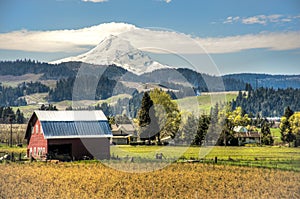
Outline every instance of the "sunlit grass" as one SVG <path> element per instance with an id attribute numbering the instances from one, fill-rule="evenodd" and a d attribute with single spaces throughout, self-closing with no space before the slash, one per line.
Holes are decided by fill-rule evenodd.
<path id="1" fill-rule="evenodd" d="M 216 156 L 219 162 L 220 163 L 237 165 L 254 166 L 258 166 L 271 168 L 299 170 L 300 172 L 300 148 L 276 147 L 205 147 L 187 147 L 165 146 L 132 146 L 120 145 L 111 147 L 111 153 L 113 157 L 117 157 L 121 158 L 128 157 L 142 158 L 151 160 L 155 159 L 155 155 L 162 152 L 166 160 L 174 161 L 175 160 L 186 159 L 200 160 L 204 162 L 214 162 Z"/>

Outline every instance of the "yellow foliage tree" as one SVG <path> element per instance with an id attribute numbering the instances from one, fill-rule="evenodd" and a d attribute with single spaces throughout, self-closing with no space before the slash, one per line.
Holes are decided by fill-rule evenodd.
<path id="1" fill-rule="evenodd" d="M 290 126 L 290 130 L 293 135 L 293 137 L 296 141 L 297 143 L 297 140 L 300 140 L 300 112 L 296 112 L 289 118 L 288 122 L 289 121 Z"/>

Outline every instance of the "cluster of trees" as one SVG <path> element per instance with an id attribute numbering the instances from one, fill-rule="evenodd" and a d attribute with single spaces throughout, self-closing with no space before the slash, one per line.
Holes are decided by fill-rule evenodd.
<path id="1" fill-rule="evenodd" d="M 223 145 L 227 146 L 230 145 L 234 146 L 239 145 L 237 133 L 234 131 L 234 127 L 241 126 L 246 127 L 250 131 L 258 132 L 257 127 L 261 127 L 261 144 L 268 145 L 272 145 L 274 141 L 272 137 L 270 129 L 271 123 L 266 119 L 262 119 L 258 118 L 254 119 L 249 117 L 249 115 L 245 113 L 241 107 L 237 107 L 236 109 L 231 109 L 230 105 L 221 105 L 220 108 L 217 103 L 216 106 L 212 108 L 211 113 L 211 118 L 212 118 L 210 126 L 209 133 L 206 139 L 207 139 L 211 142 L 215 140 L 217 145 Z"/>
<path id="2" fill-rule="evenodd" d="M 203 114 L 199 116 L 186 112 L 180 112 L 177 105 L 166 92 L 156 89 L 144 94 L 137 118 L 141 140 L 156 140 L 159 144 L 161 140 L 169 137 L 179 144 L 206 145 L 231 145 L 235 146 L 239 144 L 237 135 L 234 131 L 234 127 L 239 126 L 244 126 L 252 130 L 256 130 L 256 127 L 251 125 L 255 124 L 261 128 L 261 144 L 272 145 L 274 141 L 270 130 L 271 124 L 268 120 L 259 118 L 255 119 L 250 118 L 249 115 L 244 112 L 240 106 L 232 110 L 228 104 L 216 104 L 211 110 L 210 114 L 208 115 Z"/>
<path id="3" fill-rule="evenodd" d="M 160 144 L 161 138 L 168 137 L 174 138 L 179 127 L 180 119 L 180 113 L 177 104 L 173 102 L 170 96 L 165 92 L 158 89 L 155 89 L 149 92 L 145 92 L 142 100 L 141 107 L 138 113 L 138 124 L 140 128 L 139 131 L 139 135 L 142 140 L 152 140 L 156 139 Z"/>
<path id="4" fill-rule="evenodd" d="M 299 146 L 300 144 L 300 112 L 295 112 L 288 106 L 285 110 L 284 114 L 281 119 L 280 127 L 281 137 L 282 140 L 289 143 L 289 147 L 291 142 L 295 141 L 295 146 Z"/>
<path id="5" fill-rule="evenodd" d="M 40 82 L 24 82 L 20 84 L 19 84 L 17 88 L 18 88 L 22 91 L 24 95 L 28 95 L 36 93 L 42 93 L 49 92 L 49 87 L 45 85 Z"/>
<path id="6" fill-rule="evenodd" d="M 11 107 L 5 107 L 1 106 L 0 109 L 0 123 L 8 123 L 12 122 L 13 123 L 22 124 L 26 122 L 26 120 L 23 114 L 18 108 L 16 112 L 15 113 Z"/>
<path id="7" fill-rule="evenodd" d="M 246 84 L 246 92 L 242 92 L 240 91 L 236 99 L 232 101 L 231 105 L 233 110 L 234 109 L 239 106 L 247 113 L 252 116 L 258 114 L 259 114 L 263 117 L 281 117 L 284 113 L 284 109 L 288 106 L 294 110 L 300 110 L 300 101 L 297 99 L 300 99 L 300 89 L 296 89 L 290 88 L 284 89 L 262 88 L 263 87 L 253 90 L 250 84 Z"/>
<path id="8" fill-rule="evenodd" d="M 16 87 L 4 86 L 0 83 L 0 105 L 3 106 L 23 106 L 27 104 L 25 99 L 21 97 L 26 95 L 30 95 L 30 94 L 47 92 L 49 91 L 49 87 L 45 85 L 40 82 L 29 82 L 27 83 L 23 82 Z"/>
<path id="9" fill-rule="evenodd" d="M 49 105 L 42 104 L 40 108 L 39 109 L 39 110 L 50 111 L 58 111 L 57 107 L 52 104 L 47 104 Z"/>
<path id="10" fill-rule="evenodd" d="M 25 60 L 7 61 L 0 61 L 0 75 L 9 75 L 18 76 L 31 73 L 32 74 L 43 74 L 42 78 L 45 79 L 54 79 L 65 78 L 71 76 L 75 76 L 78 69 L 81 65 L 81 63 L 75 62 L 62 63 L 57 65 L 53 65 L 46 63 L 42 63 L 34 60 L 26 59 Z"/>
<path id="11" fill-rule="evenodd" d="M 122 83 L 116 81 L 105 76 L 101 76 L 98 82 L 98 77 L 94 76 L 88 76 L 83 78 L 82 76 L 80 80 L 76 80 L 80 82 L 76 86 L 76 88 L 74 88 L 75 79 L 75 77 L 72 77 L 65 79 L 58 80 L 55 88 L 49 91 L 49 100 L 56 102 L 66 100 L 71 100 L 75 98 L 77 100 L 95 100 L 106 99 L 114 95 L 128 93 L 132 93 L 134 89 L 129 88 L 125 87 Z M 96 88 L 94 88 L 90 85 L 94 85 L 95 82 L 97 82 Z M 77 91 L 81 93 L 74 92 L 74 89 L 79 90 Z"/>
<path id="12" fill-rule="evenodd" d="M 2 86 L 1 82 L 0 85 L 0 106 L 22 106 L 27 104 L 26 101 L 22 96 L 24 96 L 24 93 L 22 89 L 18 88 L 8 87 Z"/>
<path id="13" fill-rule="evenodd" d="M 143 74 L 142 77 L 150 82 L 153 82 L 165 84 L 165 77 L 168 77 L 168 82 L 182 82 L 189 83 L 196 91 L 200 92 L 225 91 L 223 90 L 230 91 L 236 91 L 241 90 L 245 88 L 245 82 L 229 77 L 213 76 L 206 74 L 197 72 L 193 70 L 181 68 L 176 69 L 169 69 L 157 70 L 150 73 Z M 177 84 L 169 85 L 167 82 L 167 85 L 176 90 L 180 90 L 181 85 Z M 185 88 L 185 92 L 190 90 Z"/>
<path id="14" fill-rule="evenodd" d="M 278 88 L 284 89 L 292 87 L 293 88 L 300 88 L 300 75 L 278 75 L 260 74 L 246 73 L 242 73 L 240 74 L 234 74 L 224 75 L 223 78 L 231 78 L 245 82 L 249 83 L 252 87 L 257 88 L 262 87 L 279 89 Z M 242 89 L 237 89 L 240 90 Z"/>

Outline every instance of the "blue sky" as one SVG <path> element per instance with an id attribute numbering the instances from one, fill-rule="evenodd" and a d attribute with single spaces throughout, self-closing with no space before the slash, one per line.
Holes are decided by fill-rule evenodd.
<path id="1" fill-rule="evenodd" d="M 100 0 L 13 0 L 0 0 L 0 60 L 13 60 L 19 58 L 28 58 L 49 61 L 61 58 L 66 56 L 79 54 L 92 47 L 92 43 L 80 43 L 81 47 L 85 45 L 90 46 L 76 51 L 68 51 L 66 47 L 58 49 L 48 50 L 40 46 L 32 48 L 24 42 L 18 45 L 14 43 L 20 39 L 29 40 L 28 33 L 46 33 L 52 31 L 81 29 L 109 22 L 120 22 L 134 25 L 141 28 L 154 27 L 166 28 L 190 35 L 195 38 L 204 39 L 204 48 L 207 41 L 220 42 L 225 42 L 222 48 L 208 48 L 208 52 L 218 67 L 221 73 L 253 72 L 279 74 L 300 74 L 300 33 L 300 2 L 296 0 L 247 0 L 243 1 L 237 0 L 222 1 L 218 0 L 127 0 L 109 0 L 102 2 L 95 2 Z M 43 40 L 31 40 L 32 44 L 39 42 L 45 42 L 45 46 L 50 45 Z M 240 42 L 241 49 L 230 44 L 234 42 Z M 229 52 L 225 50 L 227 44 L 229 48 L 237 48 Z M 286 38 L 286 42 L 278 43 L 276 42 Z M 247 39 L 253 40 L 253 47 L 250 40 L 247 44 Z"/>

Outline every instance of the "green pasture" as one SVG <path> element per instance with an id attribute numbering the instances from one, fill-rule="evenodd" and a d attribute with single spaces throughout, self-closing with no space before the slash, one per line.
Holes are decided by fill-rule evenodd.
<path id="1" fill-rule="evenodd" d="M 175 100 L 181 110 L 190 112 L 194 112 L 196 111 L 200 113 L 209 114 L 211 107 L 212 107 L 217 103 L 222 103 L 229 102 L 236 98 L 237 97 L 237 93 L 233 92 L 222 92 L 218 93 L 204 93 L 200 96 L 196 96 L 183 98 L 181 99 Z"/>
<path id="2" fill-rule="evenodd" d="M 168 162 L 192 162 L 215 163 L 215 159 L 217 156 L 217 164 L 234 165 L 254 167 L 272 168 L 274 169 L 289 170 L 300 171 L 300 148 L 278 147 L 222 147 L 218 146 L 214 147 L 201 147 L 165 146 L 138 146 L 120 145 L 110 146 L 112 160 L 121 161 L 127 161 L 131 159 L 136 162 L 143 161 L 158 161 L 156 158 L 156 154 L 162 153 L 163 157 L 161 161 Z M 26 148 L 14 147 L 11 148 L 5 145 L 0 145 L 0 155 L 13 153 L 17 155 L 21 153 L 24 155 L 26 154 Z"/>
<path id="3" fill-rule="evenodd" d="M 289 170 L 295 170 L 300 171 L 300 148 L 276 147 L 192 147 L 170 146 L 137 146 L 120 145 L 111 147 L 111 154 L 113 158 L 125 159 L 132 157 L 138 160 L 155 160 L 156 154 L 163 153 L 163 160 L 170 161 L 176 161 L 183 162 L 192 160 L 209 163 L 214 163 L 217 156 L 217 163 L 219 164 L 236 165 L 271 168 L 275 168 Z"/>

